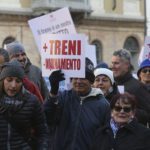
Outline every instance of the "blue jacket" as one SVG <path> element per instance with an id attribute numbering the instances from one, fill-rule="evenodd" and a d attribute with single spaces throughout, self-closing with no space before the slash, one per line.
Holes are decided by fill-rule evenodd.
<path id="1" fill-rule="evenodd" d="M 54 148 L 54 150 L 89 150 L 95 133 L 96 129 L 104 125 L 110 118 L 110 109 L 109 104 L 104 97 L 99 89 L 92 88 L 90 93 L 87 96 L 83 97 L 78 97 L 76 93 L 73 89 L 69 91 L 65 91 L 59 94 L 57 98 L 53 98 L 49 97 L 45 102 L 44 104 L 44 108 L 46 115 L 49 127 L 51 132 L 57 126 L 55 137 L 53 142 Z"/>

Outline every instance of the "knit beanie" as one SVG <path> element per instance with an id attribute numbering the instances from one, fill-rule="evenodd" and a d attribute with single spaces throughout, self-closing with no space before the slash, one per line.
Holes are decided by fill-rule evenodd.
<path id="1" fill-rule="evenodd" d="M 146 59 L 143 61 L 142 62 L 140 65 L 140 67 L 138 71 L 137 70 L 137 75 L 139 78 L 139 75 L 142 69 L 146 67 L 150 67 L 150 59 Z"/>
<path id="2" fill-rule="evenodd" d="M 89 58 L 86 57 L 85 66 L 85 78 L 87 79 L 92 83 L 93 83 L 95 78 L 94 75 L 93 70 L 94 72 L 94 66 L 92 62 Z"/>
<path id="3" fill-rule="evenodd" d="M 22 65 L 16 60 L 12 60 L 14 61 L 11 61 L 7 63 L 6 63 L 3 65 L 1 67 L 0 80 L 1 80 L 7 77 L 17 77 L 21 79 L 22 81 L 24 78 L 24 69 Z"/>
<path id="4" fill-rule="evenodd" d="M 101 63 L 97 64 L 96 68 L 109 68 L 107 63 L 103 62 L 99 62 Z"/>
<path id="5" fill-rule="evenodd" d="M 104 68 L 98 68 L 94 70 L 94 74 L 96 78 L 97 76 L 102 75 L 106 75 L 110 80 L 113 86 L 114 82 L 114 78 L 113 73 L 110 69 Z"/>
<path id="6" fill-rule="evenodd" d="M 25 53 L 25 49 L 23 45 L 18 41 L 17 40 L 13 42 L 6 45 L 6 50 L 8 51 L 9 57 L 10 58 L 11 58 L 17 53 L 21 52 Z"/>

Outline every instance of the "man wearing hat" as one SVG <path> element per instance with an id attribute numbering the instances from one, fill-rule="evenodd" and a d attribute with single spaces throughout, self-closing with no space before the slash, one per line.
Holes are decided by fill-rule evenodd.
<path id="1" fill-rule="evenodd" d="M 100 89 L 92 88 L 91 86 L 94 81 L 94 76 L 93 72 L 94 68 L 93 63 L 86 57 L 85 78 L 72 78 L 72 89 L 68 91 L 58 92 L 59 84 L 60 81 L 65 80 L 64 75 L 60 70 L 55 71 L 51 74 L 49 78 L 51 86 L 50 94 L 44 104 L 44 108 L 46 115 L 50 131 L 51 131 L 57 127 L 55 134 L 55 138 L 51 135 L 52 138 L 50 139 L 53 144 L 55 150 L 89 150 L 91 146 L 92 140 L 94 136 L 96 129 L 103 125 L 107 122 L 110 117 L 110 109 L 109 104 L 104 97 Z"/>
<path id="2" fill-rule="evenodd" d="M 140 65 L 140 67 L 137 73 L 138 78 L 141 82 L 145 84 L 150 94 L 150 59 L 145 59 Z"/>
<path id="3" fill-rule="evenodd" d="M 43 98 L 44 100 L 47 97 L 49 92 L 44 79 L 42 76 L 42 72 L 41 72 L 40 68 L 39 68 L 31 63 L 29 59 L 27 58 L 24 46 L 18 41 L 15 41 L 6 45 L 6 49 L 8 52 L 10 60 L 12 60 L 16 59 L 24 66 L 25 72 L 25 76 L 31 81 L 37 85 L 40 91 Z"/>

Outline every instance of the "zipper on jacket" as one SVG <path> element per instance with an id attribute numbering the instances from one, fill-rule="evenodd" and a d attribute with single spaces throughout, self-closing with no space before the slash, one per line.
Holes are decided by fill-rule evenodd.
<path id="1" fill-rule="evenodd" d="M 8 133 L 7 146 L 7 150 L 11 150 L 10 145 L 10 138 L 11 130 L 11 126 L 8 122 Z"/>
<path id="2" fill-rule="evenodd" d="M 74 148 L 76 138 L 77 132 L 79 121 L 80 116 L 83 102 L 83 100 L 80 100 L 80 104 L 78 113 L 77 118 L 75 123 L 75 127 L 74 131 L 73 138 L 71 146 L 71 150 L 75 149 Z"/>

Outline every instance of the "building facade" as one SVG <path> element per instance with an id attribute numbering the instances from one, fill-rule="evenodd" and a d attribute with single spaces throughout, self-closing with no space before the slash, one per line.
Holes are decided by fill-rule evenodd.
<path id="1" fill-rule="evenodd" d="M 115 50 L 123 48 L 127 49 L 131 52 L 132 56 L 132 63 L 137 71 L 138 65 L 138 56 L 141 49 L 144 43 L 145 25 L 144 4 L 144 0 L 82 0 L 0 0 L 0 44 L 2 45 L 5 40 L 9 40 L 10 38 L 14 38 L 18 40 L 25 46 L 27 54 L 31 60 L 33 64 L 40 66 L 40 56 L 37 49 L 32 33 L 28 25 L 27 21 L 32 18 L 45 14 L 63 7 L 68 6 L 70 10 L 76 29 L 78 33 L 84 33 L 88 36 L 89 40 L 89 44 L 92 44 L 96 45 L 97 63 L 103 61 L 109 64 L 111 63 L 112 54 Z"/>

